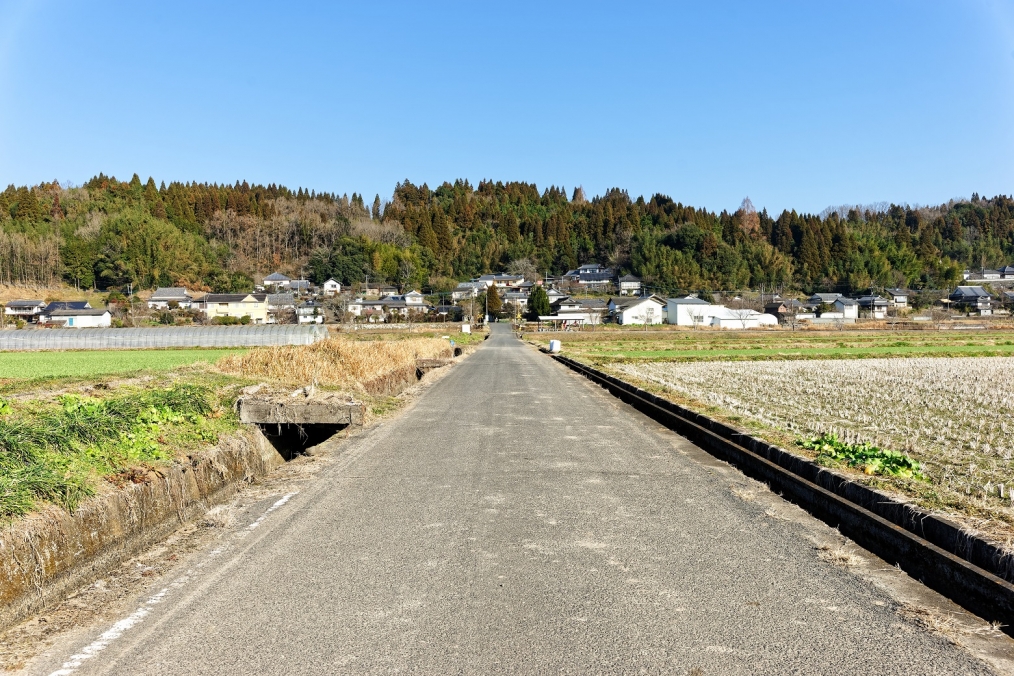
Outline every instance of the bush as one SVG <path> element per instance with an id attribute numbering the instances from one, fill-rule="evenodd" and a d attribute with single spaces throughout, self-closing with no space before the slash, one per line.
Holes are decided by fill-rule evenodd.
<path id="1" fill-rule="evenodd" d="M 245 315 L 240 318 L 239 323 L 242 325 L 247 325 L 251 324 L 252 320 L 250 316 L 249 315 Z"/>
<path id="2" fill-rule="evenodd" d="M 239 325 L 242 321 L 238 318 L 230 316 L 219 316 L 212 319 L 211 323 L 215 325 L 226 325 L 224 326 Z"/>

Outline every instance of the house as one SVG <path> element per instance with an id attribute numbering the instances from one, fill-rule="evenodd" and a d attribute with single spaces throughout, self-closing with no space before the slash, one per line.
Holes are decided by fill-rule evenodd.
<path id="1" fill-rule="evenodd" d="M 867 316 L 874 319 L 883 319 L 887 316 L 888 300 L 877 295 L 867 295 L 859 298 L 855 301 L 862 312 Z"/>
<path id="2" fill-rule="evenodd" d="M 669 324 L 681 326 L 698 326 L 704 324 L 711 314 L 712 308 L 721 307 L 712 305 L 706 301 L 695 296 L 688 296 L 680 298 L 669 298 L 666 302 L 666 320 Z"/>
<path id="3" fill-rule="evenodd" d="M 611 298 L 608 303 L 608 312 L 618 324 L 662 324 L 666 302 L 655 295 L 644 297 L 619 297 Z"/>
<path id="4" fill-rule="evenodd" d="M 906 289 L 894 288 L 892 289 L 885 289 L 889 306 L 899 309 L 908 309 L 908 299 L 912 292 Z"/>
<path id="5" fill-rule="evenodd" d="M 601 299 L 574 299 L 567 296 L 555 299 L 551 304 L 551 314 L 539 317 L 540 321 L 552 322 L 565 328 L 573 326 L 590 325 L 596 325 L 601 324 L 605 315 L 609 310 L 607 303 Z"/>
<path id="6" fill-rule="evenodd" d="M 983 268 L 982 270 L 981 279 L 986 280 L 997 280 L 1001 279 L 1001 271 L 988 269 Z"/>
<path id="7" fill-rule="evenodd" d="M 433 308 L 426 302 L 422 294 L 417 291 L 413 291 L 403 295 L 391 294 L 379 299 L 354 298 L 348 305 L 348 311 L 355 316 L 368 318 L 372 321 L 378 318 L 381 320 L 389 314 L 395 314 L 406 317 L 413 313 L 426 313 Z"/>
<path id="8" fill-rule="evenodd" d="M 289 280 L 291 281 L 278 286 L 289 290 L 298 295 L 304 295 L 310 293 L 312 289 L 312 284 L 307 280 Z"/>
<path id="9" fill-rule="evenodd" d="M 322 284 L 323 296 L 331 297 L 336 296 L 341 293 L 341 284 L 332 278 L 330 278 Z"/>
<path id="10" fill-rule="evenodd" d="M 374 285 L 366 284 L 363 288 L 363 293 L 366 298 L 378 298 L 397 294 L 398 290 L 396 287 L 388 285 Z"/>
<path id="11" fill-rule="evenodd" d="M 458 284 L 456 288 L 451 291 L 451 298 L 453 302 L 477 297 L 479 293 L 487 288 L 485 282 L 466 282 Z"/>
<path id="12" fill-rule="evenodd" d="M 777 316 L 748 309 L 732 309 L 722 306 L 712 306 L 711 314 L 706 322 L 708 326 L 725 329 L 752 329 L 767 326 L 776 326 L 778 322 Z"/>
<path id="13" fill-rule="evenodd" d="M 296 308 L 297 324 L 322 324 L 324 320 L 324 312 L 322 306 L 318 303 L 314 301 L 300 303 Z"/>
<path id="14" fill-rule="evenodd" d="M 274 288 L 287 287 L 291 279 L 288 277 L 278 272 L 274 272 L 264 278 L 262 283 L 265 288 Z"/>
<path id="15" fill-rule="evenodd" d="M 47 305 L 43 300 L 14 300 L 7 302 L 4 308 L 4 316 L 31 322 L 35 322 L 39 315 Z"/>
<path id="16" fill-rule="evenodd" d="M 854 299 L 843 297 L 836 299 L 832 304 L 834 314 L 841 314 L 841 318 L 852 320 L 857 319 L 859 315 L 859 310 L 861 306 L 860 302 Z M 829 319 L 834 319 L 834 317 L 827 317 L 830 313 L 825 312 L 820 316 Z"/>
<path id="17" fill-rule="evenodd" d="M 618 278 L 618 290 L 620 295 L 632 295 L 639 296 L 641 293 L 642 284 L 640 278 L 630 274 Z"/>
<path id="18" fill-rule="evenodd" d="M 952 304 L 959 308 L 967 310 L 977 310 L 982 314 L 992 314 L 993 297 L 981 286 L 959 286 L 948 297 Z"/>
<path id="19" fill-rule="evenodd" d="M 536 286 L 542 286 L 542 281 L 526 281 L 519 284 L 514 287 L 515 291 L 527 294 L 529 295 Z"/>
<path id="20" fill-rule="evenodd" d="M 509 291 L 503 295 L 503 300 L 504 304 L 511 303 L 523 309 L 527 307 L 529 294 L 516 291 Z"/>
<path id="21" fill-rule="evenodd" d="M 111 326 L 111 313 L 105 308 L 89 308 L 80 309 L 62 308 L 53 310 L 49 316 L 49 323 L 62 325 L 68 328 L 107 328 Z"/>
<path id="22" fill-rule="evenodd" d="M 512 288 L 524 282 L 524 275 L 514 275 L 506 273 L 497 273 L 495 274 L 485 274 L 471 281 L 482 282 L 486 287 L 495 286 L 498 288 Z"/>
<path id="23" fill-rule="evenodd" d="M 413 290 L 401 296 L 407 305 L 412 306 L 423 306 L 426 298 L 418 290 Z"/>
<path id="24" fill-rule="evenodd" d="M 558 300 L 562 298 L 566 298 L 568 296 L 566 294 L 554 288 L 548 288 L 547 291 L 547 295 L 549 299 L 551 305 Z"/>
<path id="25" fill-rule="evenodd" d="M 1001 267 L 998 271 L 1002 279 L 1014 279 L 1014 266 L 1008 266 Z"/>
<path id="26" fill-rule="evenodd" d="M 605 286 L 613 284 L 615 277 L 614 271 L 610 268 L 603 267 L 597 263 L 589 263 L 580 266 L 577 269 L 568 271 L 563 277 L 564 280 L 570 282 L 593 288 L 601 288 Z"/>
<path id="27" fill-rule="evenodd" d="M 611 269 L 602 266 L 595 262 L 580 265 L 577 269 L 568 271 L 562 276 L 565 278 L 569 278 L 573 281 L 576 281 L 583 274 L 596 274 L 606 272 L 612 273 Z"/>
<path id="28" fill-rule="evenodd" d="M 220 317 L 233 317 L 239 319 L 245 316 L 249 316 L 253 324 L 268 324 L 268 315 L 267 294 L 259 293 L 212 294 L 206 295 L 194 304 L 196 308 L 204 312 L 208 319 L 214 319 Z"/>
<path id="29" fill-rule="evenodd" d="M 271 324 L 279 323 L 279 319 L 282 314 L 296 309 L 295 297 L 293 293 L 288 292 L 278 293 L 266 294 L 267 312 L 267 319 L 266 323 Z"/>
<path id="30" fill-rule="evenodd" d="M 822 305 L 833 305 L 835 301 L 842 297 L 842 294 L 838 293 L 815 293 L 808 298 L 808 302 L 814 309 Z"/>
<path id="31" fill-rule="evenodd" d="M 55 301 L 50 303 L 38 313 L 38 323 L 42 324 L 55 323 L 51 321 L 53 313 L 60 310 L 76 310 L 93 309 L 88 301 Z"/>
<path id="32" fill-rule="evenodd" d="M 175 303 L 175 307 L 184 308 L 190 308 L 193 300 L 191 295 L 184 287 L 159 287 L 152 295 L 147 302 L 149 309 L 168 309 L 171 304 Z"/>

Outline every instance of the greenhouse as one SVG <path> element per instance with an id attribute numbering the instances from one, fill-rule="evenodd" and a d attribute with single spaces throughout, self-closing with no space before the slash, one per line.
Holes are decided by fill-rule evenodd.
<path id="1" fill-rule="evenodd" d="M 0 330 L 0 351 L 67 350 L 153 349 L 161 348 L 217 348 L 283 345 L 308 345 L 328 337 L 328 329 L 320 325 L 261 325 L 257 326 L 231 326 L 97 329 L 46 329 L 32 330 L 18 329 Z"/>

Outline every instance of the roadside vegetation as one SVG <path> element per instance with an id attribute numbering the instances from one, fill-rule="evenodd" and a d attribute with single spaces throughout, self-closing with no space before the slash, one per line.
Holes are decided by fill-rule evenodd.
<path id="1" fill-rule="evenodd" d="M 450 341 L 431 332 L 389 331 L 375 334 L 360 331 L 354 338 L 345 334 L 307 346 L 285 346 L 244 349 L 100 351 L 8 353 L 0 354 L 0 521 L 15 518 L 48 503 L 72 510 L 86 497 L 127 484 L 154 481 L 165 466 L 214 447 L 222 436 L 238 431 L 241 427 L 233 406 L 242 388 L 261 383 L 288 393 L 293 385 L 343 392 L 363 403 L 370 417 L 382 416 L 404 404 L 388 390 L 371 395 L 373 385 L 395 383 L 394 391 L 407 375 L 414 381 L 416 359 L 451 357 Z M 465 341 L 481 341 L 483 336 L 476 333 Z"/>
<path id="2" fill-rule="evenodd" d="M 255 348 L 246 353 L 222 358 L 217 365 L 222 372 L 252 378 L 266 378 L 283 383 L 318 386 L 325 389 L 344 390 L 362 393 L 369 389 L 369 382 L 384 379 L 397 372 L 415 368 L 417 359 L 445 358 L 452 356 L 449 341 L 440 338 L 406 337 L 394 340 L 380 338 L 355 340 L 341 336 L 320 341 L 308 346 L 278 346 Z"/>
<path id="3" fill-rule="evenodd" d="M 192 377 L 190 382 L 166 380 L 125 384 L 119 387 L 92 388 L 36 397 L 8 397 L 0 400 L 0 518 L 6 519 L 25 514 L 47 501 L 73 511 L 81 500 L 98 492 L 103 486 L 151 480 L 163 465 L 182 455 L 217 443 L 219 436 L 237 430 L 238 421 L 230 406 L 237 389 L 219 378 Z"/>

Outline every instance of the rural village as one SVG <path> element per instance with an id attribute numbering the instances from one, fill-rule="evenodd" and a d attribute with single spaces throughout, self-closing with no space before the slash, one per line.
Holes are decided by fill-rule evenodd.
<path id="1" fill-rule="evenodd" d="M 1014 676 L 1014 1 L 823 3 L 291 3 L 70 3 L 0 0 L 0 294 L 0 674 L 15 676 L 561 675 L 790 676 Z"/>

